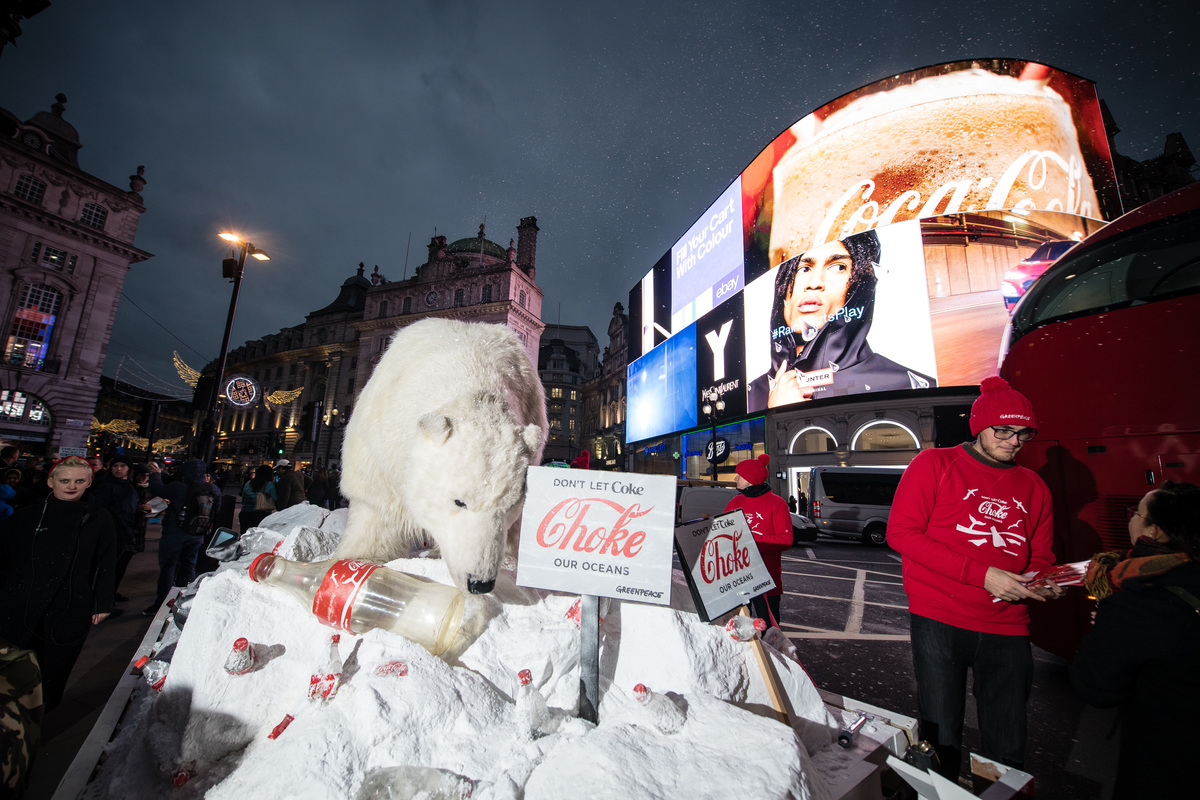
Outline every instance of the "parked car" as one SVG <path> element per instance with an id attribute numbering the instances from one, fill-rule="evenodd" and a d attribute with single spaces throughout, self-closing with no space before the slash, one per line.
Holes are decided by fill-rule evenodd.
<path id="1" fill-rule="evenodd" d="M 893 499 L 904 468 L 876 467 L 815 467 L 811 469 L 809 482 L 812 520 L 819 533 L 833 537 L 858 539 L 865 544 L 884 546 L 887 542 L 887 524 Z"/>
<path id="2" fill-rule="evenodd" d="M 1017 266 L 1005 273 L 1001 282 L 1000 287 L 1006 310 L 1010 312 L 1032 284 L 1056 261 L 1078 242 L 1071 240 L 1057 240 L 1043 243 L 1027 258 L 1019 262 Z"/>
<path id="3" fill-rule="evenodd" d="M 737 493 L 736 485 L 731 482 L 723 482 L 680 480 L 677 487 L 677 503 L 676 524 L 723 514 L 728 503 Z M 793 546 L 799 543 L 815 541 L 818 533 L 816 525 L 807 517 L 791 512 L 793 539 Z"/>

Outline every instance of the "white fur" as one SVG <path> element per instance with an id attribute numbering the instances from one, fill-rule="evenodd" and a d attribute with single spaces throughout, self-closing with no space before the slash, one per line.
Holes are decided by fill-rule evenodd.
<path id="1" fill-rule="evenodd" d="M 411 545 L 425 534 L 437 543 L 451 575 L 460 589 L 467 591 L 468 581 L 493 581 L 503 560 L 507 538 L 515 554 L 527 465 L 540 463 L 547 427 L 544 391 L 533 364 L 517 336 L 508 327 L 429 318 L 397 331 L 361 393 L 346 430 L 341 489 L 350 502 L 348 520 L 335 556 L 385 561 L 407 556 Z"/>

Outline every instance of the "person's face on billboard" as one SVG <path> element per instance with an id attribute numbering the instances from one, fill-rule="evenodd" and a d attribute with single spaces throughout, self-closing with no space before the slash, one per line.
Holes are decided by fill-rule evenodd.
<path id="1" fill-rule="evenodd" d="M 795 279 L 785 299 L 784 320 L 793 331 L 801 332 L 807 329 L 819 329 L 839 310 L 845 305 L 852 269 L 852 258 L 842 242 L 835 240 L 808 251 L 800 259 Z"/>

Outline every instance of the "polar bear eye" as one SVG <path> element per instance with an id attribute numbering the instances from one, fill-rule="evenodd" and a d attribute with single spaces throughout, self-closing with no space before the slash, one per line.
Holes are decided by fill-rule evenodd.
<path id="1" fill-rule="evenodd" d="M 462 500 L 458 499 L 454 501 L 456 505 L 457 506 L 461 508 L 467 508 L 467 506 Z"/>

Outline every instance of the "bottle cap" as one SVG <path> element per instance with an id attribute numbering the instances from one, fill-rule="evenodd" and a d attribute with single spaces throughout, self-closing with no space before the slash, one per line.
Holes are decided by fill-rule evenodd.
<path id="1" fill-rule="evenodd" d="M 633 689 L 633 693 L 636 699 L 640 702 L 645 702 L 648 698 L 650 694 L 650 689 L 640 682 Z"/>
<path id="2" fill-rule="evenodd" d="M 518 672 L 518 677 L 520 685 L 524 686 L 530 684 L 532 679 L 531 672 L 529 669 L 523 669 Z"/>
<path id="3" fill-rule="evenodd" d="M 273 560 L 276 556 L 271 553 L 263 553 L 254 558 L 248 569 L 248 574 L 252 581 L 259 582 L 260 578 L 258 574 L 258 565 L 262 559 L 269 557 Z"/>
<path id="4" fill-rule="evenodd" d="M 244 638 L 238 638 L 233 644 L 233 651 L 238 652 L 244 651 L 248 649 L 249 645 L 248 639 Z"/>

